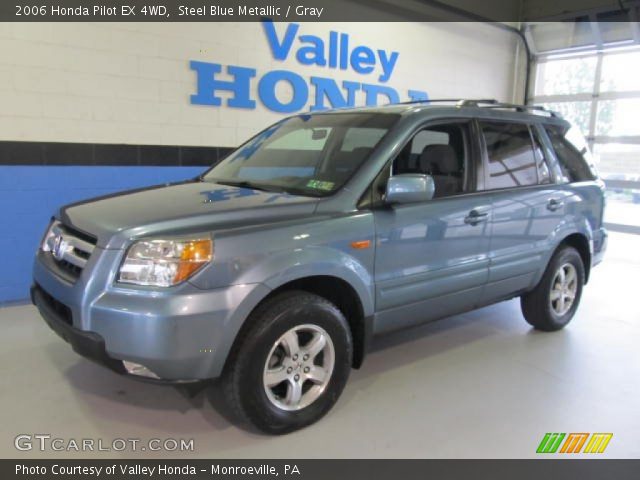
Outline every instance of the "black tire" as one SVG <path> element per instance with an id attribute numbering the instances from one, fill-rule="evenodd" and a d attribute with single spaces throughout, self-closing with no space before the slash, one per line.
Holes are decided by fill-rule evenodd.
<path id="1" fill-rule="evenodd" d="M 581 256 L 574 248 L 567 246 L 562 246 L 553 255 L 541 280 L 535 289 L 521 297 L 521 308 L 526 321 L 536 329 L 544 331 L 556 331 L 565 327 L 572 319 L 579 305 L 583 288 L 585 275 L 583 262 Z M 564 270 L 571 268 L 566 265 L 571 265 L 575 270 L 576 278 L 575 295 L 570 307 L 565 313 L 561 314 L 556 310 L 558 304 L 552 305 L 552 288 L 559 284 L 557 276 L 561 267 L 566 266 Z"/>
<path id="2" fill-rule="evenodd" d="M 317 421 L 329 411 L 340 396 L 350 374 L 353 350 L 349 326 L 343 314 L 334 304 L 319 296 L 302 291 L 288 291 L 273 297 L 256 308 L 241 331 L 232 349 L 221 379 L 225 401 L 239 417 L 268 434 L 285 434 L 305 427 Z M 266 363 L 276 343 L 287 331 L 303 325 L 319 326 L 329 337 L 332 343 L 334 355 L 333 370 L 324 389 L 312 403 L 297 410 L 285 410 L 277 406 L 269 397 L 263 382 L 263 376 Z M 283 388 L 291 388 L 285 380 Z"/>

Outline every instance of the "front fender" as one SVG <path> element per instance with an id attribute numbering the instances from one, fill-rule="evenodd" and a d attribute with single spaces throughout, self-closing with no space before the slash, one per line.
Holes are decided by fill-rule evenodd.
<path id="1" fill-rule="evenodd" d="M 374 286 L 371 272 L 373 263 L 374 253 L 372 249 L 354 251 L 354 255 L 350 255 L 345 252 L 329 246 L 310 246 L 303 248 L 274 254 L 267 257 L 261 262 L 242 274 L 237 280 L 238 283 L 252 283 L 257 281 L 265 285 L 272 290 L 295 280 L 316 276 L 329 276 L 338 278 L 346 282 L 353 287 L 359 297 L 365 317 L 374 314 Z"/>

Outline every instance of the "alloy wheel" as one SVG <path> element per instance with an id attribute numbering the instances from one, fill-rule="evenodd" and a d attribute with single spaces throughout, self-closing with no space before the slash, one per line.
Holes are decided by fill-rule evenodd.
<path id="1" fill-rule="evenodd" d="M 578 278 L 577 271 L 573 264 L 569 263 L 565 263 L 556 271 L 551 285 L 551 289 L 549 297 L 550 305 L 555 314 L 562 316 L 566 314 L 572 307 L 577 293 L 578 285 Z"/>
<path id="2" fill-rule="evenodd" d="M 317 325 L 306 324 L 292 328 L 282 335 L 273 345 L 265 363 L 263 378 L 264 389 L 271 403 L 282 410 L 291 411 L 303 409 L 311 404 L 320 397 L 325 390 L 331 378 L 335 362 L 335 351 L 333 343 L 328 333 Z"/>

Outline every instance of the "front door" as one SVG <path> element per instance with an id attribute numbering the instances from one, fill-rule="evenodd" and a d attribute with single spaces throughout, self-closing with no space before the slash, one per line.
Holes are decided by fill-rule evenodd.
<path id="1" fill-rule="evenodd" d="M 429 126 L 417 133 L 394 161 L 390 174 L 421 173 L 432 175 L 436 188 L 435 197 L 430 201 L 414 204 L 381 207 L 374 210 L 376 237 L 375 281 L 376 285 L 376 310 L 375 331 L 381 332 L 435 319 L 473 308 L 479 300 L 488 276 L 489 220 L 491 213 L 490 194 L 477 193 L 472 167 L 476 157 L 474 144 L 471 140 L 469 123 L 455 122 Z"/>

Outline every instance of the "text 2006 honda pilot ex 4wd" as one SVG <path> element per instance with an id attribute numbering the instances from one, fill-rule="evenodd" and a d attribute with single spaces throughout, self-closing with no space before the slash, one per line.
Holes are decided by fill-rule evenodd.
<path id="1" fill-rule="evenodd" d="M 485 101 L 461 101 L 455 104 L 432 102 L 296 115 L 264 130 L 197 179 L 94 199 L 62 208 L 49 226 L 35 261 L 32 299 L 49 325 L 78 352 L 118 372 L 159 381 L 180 382 L 219 378 L 228 401 L 240 416 L 266 432 L 283 433 L 306 426 L 323 416 L 337 400 L 353 367 L 360 366 L 372 336 L 520 296 L 524 317 L 535 328 L 547 331 L 562 329 L 574 316 L 592 267 L 602 259 L 608 235 L 603 228 L 603 184 L 585 158 L 586 148 L 574 140 L 569 124 L 549 111 Z"/>

